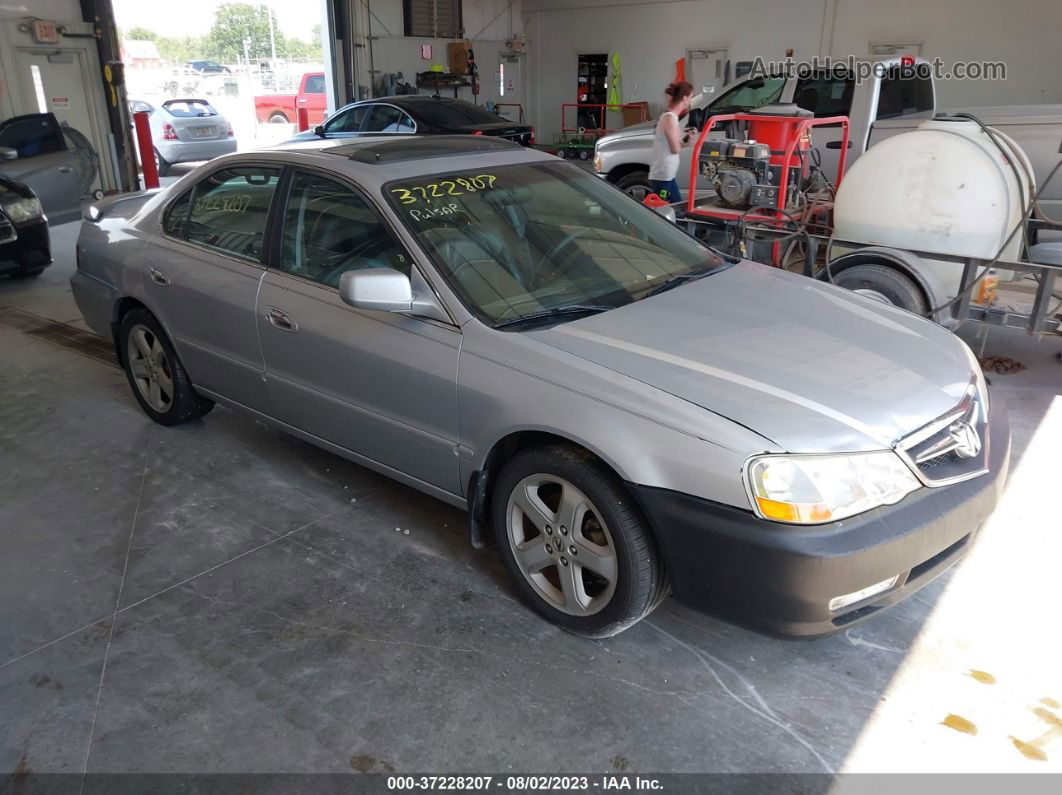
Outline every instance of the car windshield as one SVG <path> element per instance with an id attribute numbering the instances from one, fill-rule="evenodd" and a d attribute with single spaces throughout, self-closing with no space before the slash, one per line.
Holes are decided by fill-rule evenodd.
<path id="1" fill-rule="evenodd" d="M 470 310 L 491 325 L 576 307 L 592 311 L 614 308 L 645 298 L 676 276 L 709 272 L 725 263 L 717 254 L 675 226 L 598 178 L 568 164 L 517 164 L 392 182 L 383 189 L 388 201 Z M 576 319 L 577 313 L 555 314 L 556 321 Z"/>
<path id="2" fill-rule="evenodd" d="M 429 123 L 444 127 L 451 127 L 481 124 L 494 124 L 505 122 L 503 118 L 467 102 L 439 99 L 440 100 L 418 102 L 415 112 L 417 116 Z"/>
<path id="3" fill-rule="evenodd" d="M 202 117 L 218 115 L 217 112 L 210 104 L 203 100 L 172 100 L 162 104 L 170 115 L 180 118 Z"/>

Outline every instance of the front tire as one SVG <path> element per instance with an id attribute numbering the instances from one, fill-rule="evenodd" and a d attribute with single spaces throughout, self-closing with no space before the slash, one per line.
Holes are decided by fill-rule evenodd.
<path id="1" fill-rule="evenodd" d="M 119 334 L 121 360 L 134 396 L 146 414 L 157 423 L 167 426 L 177 425 L 203 416 L 213 408 L 214 402 L 196 393 L 173 347 L 157 319 L 147 309 L 134 309 L 122 318 Z"/>
<path id="2" fill-rule="evenodd" d="M 630 172 L 619 179 L 615 183 L 617 187 L 628 195 L 642 203 L 648 195 L 653 192 L 649 179 L 648 170 L 638 170 Z"/>
<path id="3" fill-rule="evenodd" d="M 540 615 L 574 634 L 595 638 L 616 635 L 650 613 L 667 596 L 667 581 L 647 524 L 616 475 L 584 451 L 560 444 L 527 449 L 518 453 L 504 466 L 492 491 L 492 521 L 503 562 L 524 602 Z"/>

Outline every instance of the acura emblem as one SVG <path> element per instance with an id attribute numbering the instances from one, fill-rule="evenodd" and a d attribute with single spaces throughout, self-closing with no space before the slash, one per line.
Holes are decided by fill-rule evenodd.
<path id="1" fill-rule="evenodd" d="M 976 429 L 965 422 L 960 421 L 953 424 L 949 430 L 950 436 L 956 445 L 954 449 L 957 455 L 962 458 L 974 458 L 981 452 L 981 439 Z"/>

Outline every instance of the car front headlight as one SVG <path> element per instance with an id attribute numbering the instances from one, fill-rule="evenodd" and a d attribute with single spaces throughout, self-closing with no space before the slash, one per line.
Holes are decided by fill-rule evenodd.
<path id="1" fill-rule="evenodd" d="M 989 409 L 989 400 L 987 384 L 983 370 L 977 357 L 969 346 L 963 341 L 957 338 L 955 339 L 963 348 L 967 356 L 972 372 L 972 377 L 974 381 L 983 412 L 983 420 L 987 422 Z"/>
<path id="2" fill-rule="evenodd" d="M 602 159 L 600 154 L 595 154 L 593 161 L 593 165 L 595 173 L 602 173 Z"/>
<path id="3" fill-rule="evenodd" d="M 894 504 L 919 487 L 920 483 L 910 470 L 892 450 L 867 453 L 828 455 L 766 455 L 752 458 L 746 467 L 747 479 L 754 510 L 761 518 L 795 524 L 816 524 L 835 521 L 884 505 Z"/>
<path id="4" fill-rule="evenodd" d="M 31 197 L 20 197 L 20 198 L 4 202 L 0 205 L 11 220 L 15 223 L 23 223 L 40 217 L 43 213 L 40 202 L 37 198 Z"/>

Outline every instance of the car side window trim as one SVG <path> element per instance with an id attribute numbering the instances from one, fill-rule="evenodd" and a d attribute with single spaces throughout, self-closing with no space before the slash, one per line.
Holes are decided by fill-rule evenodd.
<path id="1" fill-rule="evenodd" d="M 415 320 L 436 324 L 448 328 L 460 329 L 449 307 L 404 240 L 396 226 L 369 193 L 345 175 L 307 165 L 301 164 L 285 168 L 275 192 L 271 209 L 272 237 L 267 237 L 268 249 L 262 261 L 271 263 L 267 269 L 281 275 L 338 294 L 338 288 L 283 270 L 279 267 L 281 240 L 283 232 L 283 220 L 286 214 L 292 184 L 298 172 L 315 174 L 346 186 L 362 199 L 373 214 L 410 259 L 410 268 L 416 270 L 423 281 L 427 285 L 450 320 L 447 324 L 433 319 L 415 316 Z"/>

